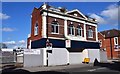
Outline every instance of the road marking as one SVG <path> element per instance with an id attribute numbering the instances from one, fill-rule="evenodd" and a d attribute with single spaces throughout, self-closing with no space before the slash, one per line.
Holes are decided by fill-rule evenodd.
<path id="1" fill-rule="evenodd" d="M 94 71 L 104 69 L 106 69 L 106 67 L 104 67 L 100 68 L 92 69 L 86 70 L 91 72 Z"/>
<path id="2" fill-rule="evenodd" d="M 97 68 L 97 70 L 104 69 L 106 69 L 106 67 L 101 67 L 103 68 Z"/>
<path id="3" fill-rule="evenodd" d="M 89 69 L 91 70 L 87 70 L 91 72 L 97 70 L 95 69 Z"/>

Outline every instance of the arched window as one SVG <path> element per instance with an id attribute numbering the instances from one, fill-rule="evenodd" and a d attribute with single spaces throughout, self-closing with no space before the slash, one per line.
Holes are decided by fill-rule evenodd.
<path id="1" fill-rule="evenodd" d="M 54 33 L 59 33 L 59 23 L 57 21 L 53 21 L 51 24 L 51 32 Z"/>
<path id="2" fill-rule="evenodd" d="M 90 28 L 88 31 L 88 38 L 93 38 L 93 30 Z"/>
<path id="3" fill-rule="evenodd" d="M 34 35 L 38 35 L 38 23 L 36 23 L 34 29 Z"/>
<path id="4" fill-rule="evenodd" d="M 73 24 L 70 24 L 68 27 L 68 34 L 70 35 L 74 35 L 74 28 Z"/>
<path id="5" fill-rule="evenodd" d="M 82 36 L 82 28 L 79 24 L 77 27 L 77 34 L 78 36 Z"/>

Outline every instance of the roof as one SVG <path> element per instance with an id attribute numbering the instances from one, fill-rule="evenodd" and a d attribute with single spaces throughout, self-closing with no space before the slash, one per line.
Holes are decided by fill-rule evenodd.
<path id="1" fill-rule="evenodd" d="M 109 30 L 101 31 L 100 33 L 104 35 L 106 37 L 104 38 L 116 37 L 120 36 L 120 30 L 115 29 L 111 29 Z"/>
<path id="2" fill-rule="evenodd" d="M 78 12 L 80 15 L 86 19 L 88 18 L 77 9 L 73 9 L 75 10 L 67 11 L 66 13 Z"/>
<path id="3" fill-rule="evenodd" d="M 96 24 L 98 23 L 96 19 L 88 17 L 87 17 L 83 14 L 77 9 L 76 9 L 69 11 L 65 8 L 64 7 L 60 7 L 56 8 L 52 6 L 45 4 L 41 5 L 43 6 L 39 6 L 41 7 L 37 9 L 41 9 L 41 11 L 45 11 L 58 14 L 70 17 L 84 20 L 85 21 Z M 76 12 L 84 18 L 82 18 L 78 16 L 72 15 L 69 13 L 73 13 Z M 47 8 L 48 6 L 48 10 Z"/>

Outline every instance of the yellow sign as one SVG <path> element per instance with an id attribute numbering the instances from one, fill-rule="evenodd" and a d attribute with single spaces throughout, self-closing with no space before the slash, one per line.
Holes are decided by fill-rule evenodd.
<path id="1" fill-rule="evenodd" d="M 90 61 L 90 58 L 84 58 L 84 62 L 87 63 L 91 62 Z"/>

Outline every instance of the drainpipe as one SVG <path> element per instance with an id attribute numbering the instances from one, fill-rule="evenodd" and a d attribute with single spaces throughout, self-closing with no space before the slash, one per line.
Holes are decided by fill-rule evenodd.
<path id="1" fill-rule="evenodd" d="M 46 43 L 48 41 L 49 43 L 48 36 L 48 1 L 47 3 L 47 7 L 46 5 L 47 11 L 47 18 L 46 16 L 47 20 L 46 18 L 47 26 L 47 38 Z M 48 65 L 48 51 L 47 53 L 47 67 Z"/>
<path id="2" fill-rule="evenodd" d="M 47 24 L 47 40 L 48 38 L 48 1 L 47 3 L 47 7 L 46 5 L 47 11 L 47 22 L 46 20 Z"/>
<path id="3" fill-rule="evenodd" d="M 110 45 L 111 55 L 111 59 L 113 59 L 112 47 L 112 41 L 110 36 Z"/>

